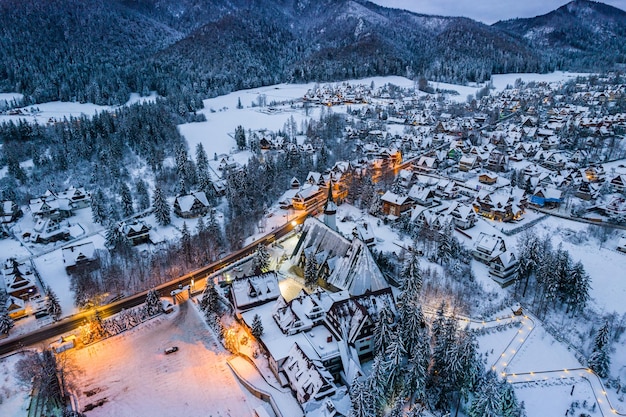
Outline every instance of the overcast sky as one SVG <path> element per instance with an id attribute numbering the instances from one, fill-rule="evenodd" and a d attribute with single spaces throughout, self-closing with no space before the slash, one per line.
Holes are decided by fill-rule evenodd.
<path id="1" fill-rule="evenodd" d="M 370 0 L 377 4 L 389 7 L 405 9 L 419 13 L 435 15 L 454 16 L 465 16 L 488 24 L 492 24 L 499 20 L 504 20 L 519 17 L 532 17 L 545 14 L 569 2 L 568 0 L 442 0 Z M 626 10 L 626 0 L 605 0 L 601 2 Z"/>

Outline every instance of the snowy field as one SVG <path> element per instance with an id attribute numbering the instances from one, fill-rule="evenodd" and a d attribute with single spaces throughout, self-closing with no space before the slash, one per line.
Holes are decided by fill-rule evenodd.
<path id="1" fill-rule="evenodd" d="M 15 365 L 23 356 L 23 354 L 18 353 L 0 359 L 0 416 L 15 417 L 27 416 L 27 409 L 30 399 L 30 388 L 23 385 L 16 379 L 15 372 Z"/>
<path id="2" fill-rule="evenodd" d="M 29 122 L 45 125 L 51 120 L 56 121 L 71 117 L 78 117 L 82 115 L 92 116 L 103 111 L 110 111 L 114 110 L 119 106 L 103 106 L 90 103 L 66 102 L 56 101 L 55 102 L 41 103 L 13 110 L 19 110 L 20 114 L 11 115 L 7 114 L 0 114 L 0 123 L 12 121 L 16 123 L 20 120 L 25 120 Z M 154 92 L 146 97 L 142 97 L 137 93 L 132 93 L 129 98 L 128 102 L 123 105 L 128 105 L 150 101 L 154 101 L 158 97 Z M 14 98 L 19 99 L 23 97 L 21 94 L 13 93 L 2 93 L 0 96 L 0 102 L 12 100 Z"/>
<path id="3" fill-rule="evenodd" d="M 218 344 L 205 325 L 195 307 L 188 301 L 173 313 L 152 320 L 130 331 L 82 349 L 70 351 L 70 358 L 83 372 L 77 385 L 81 388 L 77 396 L 82 410 L 90 404 L 103 403 L 85 414 L 90 417 L 182 416 L 191 417 L 239 417 L 254 415 L 252 410 L 263 403 L 247 391 L 235 379 L 225 362 L 231 355 Z M 164 349 L 170 346 L 177 346 L 180 350 L 168 355 L 164 355 Z"/>

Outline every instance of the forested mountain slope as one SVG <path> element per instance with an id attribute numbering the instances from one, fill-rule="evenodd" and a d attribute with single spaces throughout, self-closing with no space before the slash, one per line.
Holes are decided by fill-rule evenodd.
<path id="1" fill-rule="evenodd" d="M 546 71 L 557 69 L 599 70 L 622 60 L 626 34 L 624 11 L 586 1 L 576 1 L 544 17 L 504 22 L 489 26 L 464 18 L 429 16 L 381 7 L 364 0 L 171 0 L 94 0 L 87 2 L 77 0 L 35 1 L 0 0 L 0 90 L 24 92 L 28 102 L 41 102 L 55 99 L 89 101 L 101 104 L 122 103 L 131 91 L 147 92 L 154 90 L 193 110 L 199 106 L 201 98 L 238 89 L 281 82 L 328 81 L 367 76 L 391 74 L 458 82 L 483 81 L 493 73 Z"/>
<path id="2" fill-rule="evenodd" d="M 614 67 L 618 64 L 626 64 L 626 12 L 602 3 L 583 0 L 575 0 L 547 14 L 533 18 L 508 20 L 496 23 L 494 27 L 525 38 L 538 50 L 543 51 L 544 56 L 543 60 L 559 67 L 575 70 L 598 70 Z"/>

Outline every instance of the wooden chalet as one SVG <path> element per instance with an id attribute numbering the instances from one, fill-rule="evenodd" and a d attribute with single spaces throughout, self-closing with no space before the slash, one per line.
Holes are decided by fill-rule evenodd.
<path id="1" fill-rule="evenodd" d="M 211 207 L 210 206 L 206 195 L 203 191 L 199 191 L 187 195 L 177 196 L 174 202 L 173 210 L 176 215 L 182 218 L 192 218 L 201 217 L 207 214 Z"/>
<path id="2" fill-rule="evenodd" d="M 93 241 L 62 248 L 63 262 L 66 270 L 70 273 L 77 271 L 92 270 L 98 267 L 98 257 Z"/>
<path id="3" fill-rule="evenodd" d="M 150 228 L 144 221 L 136 220 L 131 223 L 127 223 L 123 222 L 120 226 L 120 231 L 125 238 L 133 245 L 137 245 L 150 242 Z"/>

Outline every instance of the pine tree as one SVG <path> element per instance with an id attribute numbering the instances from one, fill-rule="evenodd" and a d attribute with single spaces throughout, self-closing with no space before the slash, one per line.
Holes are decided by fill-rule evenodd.
<path id="1" fill-rule="evenodd" d="M 512 386 L 506 381 L 507 380 L 503 378 L 500 384 L 501 409 L 502 417 L 520 417 L 521 409 L 514 391 Z"/>
<path id="2" fill-rule="evenodd" d="M 400 298 L 403 302 L 411 303 L 415 305 L 419 302 L 419 298 L 423 282 L 419 262 L 419 258 L 416 252 L 412 251 L 409 259 L 406 263 L 401 274 L 401 290 L 402 290 Z"/>
<path id="3" fill-rule="evenodd" d="M 124 218 L 128 218 L 134 214 L 134 210 L 132 197 L 131 192 L 128 186 L 125 182 L 122 182 L 120 186 L 120 193 L 121 201 L 122 215 Z"/>
<path id="4" fill-rule="evenodd" d="M 199 173 L 204 172 L 208 172 L 209 164 L 207 155 L 202 144 L 203 143 L 198 143 L 196 147 L 196 165 L 198 172 Z"/>
<path id="5" fill-rule="evenodd" d="M 314 254 L 309 255 L 311 256 L 306 257 L 305 269 L 304 274 L 305 285 L 310 288 L 317 284 L 318 278 L 318 267 L 316 259 Z"/>
<path id="6" fill-rule="evenodd" d="M 180 246 L 184 257 L 187 264 L 191 263 L 192 259 L 192 250 L 193 248 L 191 235 L 187 226 L 186 222 L 184 222 L 181 231 L 181 239 Z"/>
<path id="7" fill-rule="evenodd" d="M 221 313 L 221 308 L 219 302 L 219 296 L 215 287 L 215 285 L 212 279 L 207 278 L 205 286 L 199 305 L 201 309 L 205 314 L 207 316 L 212 313 L 218 315 Z"/>
<path id="8" fill-rule="evenodd" d="M 371 392 L 367 388 L 367 381 L 363 382 L 360 378 L 355 378 L 350 387 L 349 391 L 351 403 L 350 417 L 370 417 L 375 415 L 373 402 L 374 400 Z"/>
<path id="9" fill-rule="evenodd" d="M 94 191 L 91 197 L 91 202 L 92 218 L 95 223 L 102 223 L 106 218 L 106 208 L 104 196 L 103 191 L 99 188 Z"/>
<path id="10" fill-rule="evenodd" d="M 447 223 L 441 232 L 437 248 L 437 257 L 442 265 L 449 263 L 453 256 L 453 230 L 450 223 Z"/>
<path id="11" fill-rule="evenodd" d="M 499 382 L 495 374 L 491 371 L 489 371 L 479 391 L 472 402 L 469 411 L 469 417 L 502 417 L 501 392 L 499 388 Z"/>
<path id="12" fill-rule="evenodd" d="M 383 354 L 391 342 L 394 334 L 394 316 L 389 306 L 384 306 L 379 311 L 379 315 L 373 333 L 374 351 L 375 355 L 379 353 Z"/>
<path id="13" fill-rule="evenodd" d="M 239 150 L 244 150 L 246 147 L 246 142 L 245 131 L 241 125 L 240 125 L 236 127 L 235 132 L 235 139 L 237 146 Z"/>
<path id="14" fill-rule="evenodd" d="M 590 297 L 589 290 L 590 292 L 590 277 L 586 272 L 582 263 L 578 260 L 574 265 L 569 272 L 568 292 L 566 302 L 569 308 L 574 314 L 583 310 L 587 303 Z"/>
<path id="15" fill-rule="evenodd" d="M 255 255 L 253 259 L 253 267 L 256 274 L 267 272 L 269 268 L 270 262 L 270 256 L 268 250 L 264 244 L 259 244 L 256 251 Z"/>
<path id="16" fill-rule="evenodd" d="M 407 371 L 405 374 L 405 389 L 406 395 L 411 397 L 411 402 L 420 401 L 424 400 L 426 392 L 426 386 L 428 374 L 428 368 L 430 361 L 430 346 L 424 336 L 419 336 L 416 340 L 415 344 L 411 346 L 408 351 L 409 357 Z"/>
<path id="17" fill-rule="evenodd" d="M 251 332 L 254 337 L 258 339 L 262 336 L 264 330 L 262 324 L 261 317 L 257 314 L 256 313 L 251 324 Z"/>
<path id="18" fill-rule="evenodd" d="M 62 312 L 60 304 L 58 298 L 52 289 L 48 285 L 45 292 L 47 299 L 46 305 L 46 309 L 49 315 L 56 321 L 60 318 Z"/>
<path id="19" fill-rule="evenodd" d="M 165 226 L 171 223 L 171 210 L 169 205 L 160 187 L 156 186 L 154 191 L 153 204 L 154 211 L 155 217 L 159 225 Z"/>
<path id="20" fill-rule="evenodd" d="M 380 415 L 380 411 L 386 406 L 387 400 L 384 390 L 386 382 L 386 377 L 384 373 L 383 364 L 384 360 L 383 357 L 384 353 L 379 353 L 374 356 L 370 374 L 367 379 L 365 385 L 365 390 L 368 392 L 372 399 L 368 411 L 370 412 L 369 416 Z"/>
<path id="21" fill-rule="evenodd" d="M 157 291 L 154 289 L 152 289 L 147 292 L 145 304 L 147 313 L 151 316 L 158 314 L 162 311 L 162 307 Z"/>
<path id="22" fill-rule="evenodd" d="M 147 186 L 145 182 L 140 178 L 135 185 L 135 189 L 137 196 L 137 205 L 139 211 L 144 211 L 150 208 L 150 199 Z"/>
<path id="23" fill-rule="evenodd" d="M 395 398 L 399 395 L 403 388 L 404 374 L 404 368 L 406 364 L 407 354 L 402 340 L 401 340 L 396 333 L 385 350 L 385 358 L 383 364 L 382 364 L 386 379 L 385 391 L 387 398 Z"/>
<path id="24" fill-rule="evenodd" d="M 10 330 L 13 326 L 14 325 L 13 321 L 9 316 L 8 312 L 3 308 L 0 312 L 0 334 L 8 334 Z"/>
<path id="25" fill-rule="evenodd" d="M 592 352 L 589 358 L 589 366 L 599 377 L 605 378 L 608 376 L 610 364 L 609 347 L 609 324 L 607 320 L 598 331 L 595 337 Z"/>

